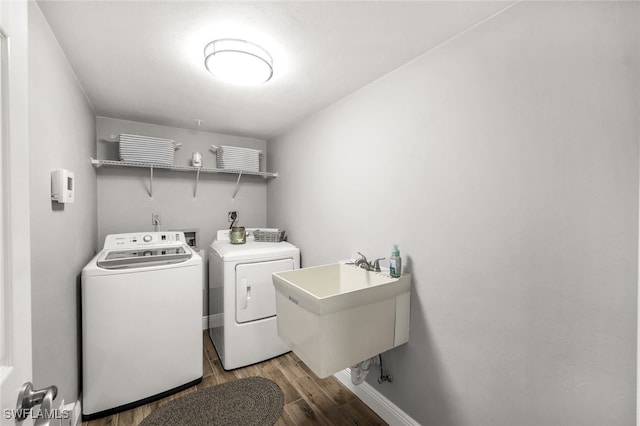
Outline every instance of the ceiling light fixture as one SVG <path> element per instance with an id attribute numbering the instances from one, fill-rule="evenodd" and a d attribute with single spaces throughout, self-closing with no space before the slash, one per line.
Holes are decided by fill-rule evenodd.
<path id="1" fill-rule="evenodd" d="M 273 61 L 269 53 L 261 47 L 251 42 L 238 39 L 218 39 L 207 44 L 204 50 L 205 62 L 205 66 L 210 73 L 216 77 L 228 82 L 241 85 L 251 85 L 263 83 L 271 79 L 273 72 Z"/>

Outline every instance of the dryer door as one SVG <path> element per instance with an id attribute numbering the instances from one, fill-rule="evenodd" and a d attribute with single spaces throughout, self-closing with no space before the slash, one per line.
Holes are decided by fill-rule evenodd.
<path id="1" fill-rule="evenodd" d="M 236 266 L 236 322 L 242 323 L 274 316 L 276 315 L 275 294 L 275 289 L 272 282 L 272 273 L 276 272 L 280 272 L 293 269 L 294 265 L 293 258 L 245 264 L 240 264 Z"/>

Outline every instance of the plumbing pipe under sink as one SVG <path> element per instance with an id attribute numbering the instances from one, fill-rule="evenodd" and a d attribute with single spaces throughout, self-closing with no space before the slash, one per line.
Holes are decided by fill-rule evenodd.
<path id="1" fill-rule="evenodd" d="M 351 380 L 354 385 L 359 385 L 364 381 L 370 370 L 374 366 L 380 365 L 379 356 L 377 355 L 361 362 L 350 367 L 351 375 Z"/>

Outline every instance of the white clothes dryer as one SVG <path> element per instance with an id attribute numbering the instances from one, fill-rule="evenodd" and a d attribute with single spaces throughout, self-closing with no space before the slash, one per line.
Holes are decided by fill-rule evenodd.
<path id="1" fill-rule="evenodd" d="M 231 244 L 229 240 L 229 230 L 218 231 L 217 236 L 209 248 L 209 333 L 224 369 L 230 370 L 266 360 L 290 351 L 290 347 L 278 337 L 276 317 L 275 290 L 272 281 L 272 273 L 300 268 L 300 250 L 289 242 L 257 242 L 250 233 L 245 244 Z"/>
<path id="2" fill-rule="evenodd" d="M 183 232 L 149 232 L 107 235 L 103 249 L 82 270 L 81 298 L 82 302 L 82 412 L 85 421 L 126 410 L 155 400 L 189 387 L 201 381 L 203 375 L 202 350 L 202 258 L 187 245 Z"/>

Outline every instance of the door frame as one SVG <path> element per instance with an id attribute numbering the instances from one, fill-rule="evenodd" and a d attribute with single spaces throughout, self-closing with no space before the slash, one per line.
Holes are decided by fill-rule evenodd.
<path id="1" fill-rule="evenodd" d="M 30 213 L 29 190 L 28 90 L 28 2 L 24 0 L 0 1 L 0 30 L 5 37 L 4 59 L 2 65 L 0 97 L 2 118 L 0 132 L 0 146 L 2 153 L 0 170 L 2 198 L 0 205 L 4 217 L 0 225 L 3 229 L 1 256 L 4 264 L 0 286 L 3 295 L 0 310 L 0 325 L 3 329 L 3 340 L 4 356 L 0 366 L 0 401 L 3 411 L 0 415 L 0 425 L 15 425 L 15 419 L 10 410 L 15 409 L 19 388 L 27 381 L 32 380 L 31 305 Z M 31 424 L 31 418 L 20 423 L 25 426 Z"/>

